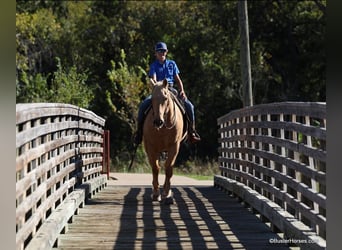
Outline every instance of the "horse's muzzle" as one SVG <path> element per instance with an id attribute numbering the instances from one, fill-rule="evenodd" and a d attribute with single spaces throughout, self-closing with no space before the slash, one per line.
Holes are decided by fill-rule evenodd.
<path id="1" fill-rule="evenodd" d="M 164 121 L 160 119 L 155 119 L 153 122 L 153 123 L 156 128 L 160 128 L 164 125 Z"/>

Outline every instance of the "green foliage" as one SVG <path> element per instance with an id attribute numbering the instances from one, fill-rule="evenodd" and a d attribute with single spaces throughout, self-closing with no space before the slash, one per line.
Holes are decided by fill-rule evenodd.
<path id="1" fill-rule="evenodd" d="M 325 100 L 325 84 L 326 62 L 325 44 L 326 20 L 325 11 L 326 1 L 272 1 L 272 5 L 265 1 L 258 2 L 252 1 L 249 3 L 249 8 L 251 47 L 253 66 L 254 95 L 257 103 L 280 101 L 312 101 Z M 260 13 L 266 13 L 261 16 Z"/>
<path id="2" fill-rule="evenodd" d="M 21 75 L 21 83 L 20 85 L 18 81 L 17 83 L 17 102 L 20 103 L 28 103 L 41 102 L 45 102 L 50 99 L 50 98 L 52 94 L 48 87 L 46 83 L 46 78 L 41 75 L 41 74 L 34 75 L 30 75 L 28 76 L 24 71 Z"/>
<path id="3" fill-rule="evenodd" d="M 121 50 L 121 61 L 116 64 L 113 60 L 111 61 L 112 67 L 107 73 L 111 83 L 112 83 L 112 92 L 116 94 L 119 99 L 118 102 L 126 105 L 119 108 L 115 108 L 116 111 L 125 121 L 128 117 L 130 113 L 135 118 L 137 114 L 137 106 L 139 105 L 141 96 L 146 92 L 146 85 L 142 82 L 142 77 L 146 77 L 147 75 L 145 71 L 142 67 L 138 66 L 133 66 L 129 67 L 126 61 L 126 55 L 124 51 L 125 50 Z"/>
<path id="4" fill-rule="evenodd" d="M 117 116 L 124 122 L 128 124 L 131 129 L 131 135 L 135 129 L 135 120 L 137 116 L 137 108 L 141 100 L 141 96 L 148 91 L 147 87 L 142 80 L 143 77 L 146 77 L 146 72 L 139 66 L 128 66 L 126 60 L 126 55 L 124 51 L 125 50 L 121 50 L 121 61 L 115 63 L 112 59 L 111 64 L 112 66 L 110 70 L 108 70 L 107 74 L 111 84 L 110 88 L 106 92 L 107 100 L 112 108 L 114 113 L 113 115 Z"/>
<path id="5" fill-rule="evenodd" d="M 33 14 L 25 12 L 21 13 L 16 13 L 16 47 L 17 45 L 16 61 L 17 71 L 26 71 L 32 74 L 44 71 L 49 66 L 53 64 L 51 55 L 53 54 L 53 45 L 59 40 L 61 32 L 61 27 L 52 11 L 48 9 L 39 9 Z"/>
<path id="6" fill-rule="evenodd" d="M 57 58 L 57 70 L 52 73 L 51 84 L 48 83 L 49 74 L 46 78 L 40 73 L 33 75 L 29 75 L 24 71 L 22 72 L 20 80 L 17 84 L 17 102 L 26 103 L 43 102 L 69 103 L 84 108 L 88 108 L 94 96 L 93 92 L 86 84 L 87 76 L 86 72 L 82 73 L 77 73 L 76 67 L 72 67 L 68 70 L 64 69 L 62 66 L 59 58 Z"/>
<path id="7" fill-rule="evenodd" d="M 53 79 L 51 85 L 51 89 L 54 94 L 53 94 L 49 100 L 51 102 L 63 103 L 67 103 L 75 105 L 84 108 L 88 108 L 94 96 L 93 92 L 89 88 L 86 84 L 87 76 L 86 72 L 78 73 L 76 67 L 74 66 L 67 70 L 63 68 L 58 57 L 57 59 L 57 70 L 58 71 L 54 72 Z"/>
<path id="8" fill-rule="evenodd" d="M 115 133 L 112 133 L 111 140 L 116 142 L 116 146 L 112 149 L 114 155 L 127 155 L 127 151 L 130 159 L 132 151 L 131 139 L 136 129 L 136 121 L 139 103 L 141 102 L 141 97 L 148 94 L 149 90 L 148 86 L 143 81 L 146 77 L 146 72 L 142 67 L 135 65 L 129 66 L 126 61 L 126 54 L 124 50 L 121 50 L 120 57 L 121 57 L 120 61 L 116 62 L 112 60 L 111 63 L 111 67 L 107 72 L 107 76 L 110 82 L 109 86 L 105 92 L 106 98 L 106 105 L 111 111 L 107 119 L 107 126 Z"/>
<path id="9" fill-rule="evenodd" d="M 183 145 L 180 156 L 183 163 L 192 158 L 215 159 L 217 155 L 217 128 L 216 121 L 218 117 L 242 106 L 242 101 L 240 62 L 240 47 L 237 6 L 237 1 L 43 1 L 17 1 L 16 26 L 16 36 L 17 102 L 30 102 L 51 101 L 72 103 L 90 109 L 106 119 L 106 127 L 111 130 L 111 156 L 119 161 L 130 158 L 131 150 L 129 143 L 135 128 L 135 121 L 139 103 L 150 93 L 145 75 L 154 57 L 153 45 L 158 41 L 165 41 L 169 48 L 168 58 L 175 60 L 179 66 L 186 94 L 195 106 L 197 128 L 203 141 L 195 146 Z M 283 101 L 325 101 L 326 67 L 325 38 L 326 26 L 326 0 L 304 1 L 272 1 L 248 1 L 253 91 L 255 104 Z"/>

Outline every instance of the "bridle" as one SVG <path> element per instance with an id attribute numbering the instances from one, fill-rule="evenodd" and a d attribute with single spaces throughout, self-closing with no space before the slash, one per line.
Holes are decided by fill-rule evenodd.
<path id="1" fill-rule="evenodd" d="M 170 91 L 171 90 L 167 89 L 168 93 L 167 92 L 168 96 L 167 100 L 168 102 L 172 101 L 173 103 L 173 116 L 171 120 L 172 120 L 171 125 L 170 127 L 166 126 L 166 119 L 162 127 L 165 127 L 167 129 L 171 129 L 175 127 L 176 123 L 176 104 L 175 102 L 170 95 Z M 153 105 L 151 105 L 152 113 L 152 114 L 154 118 L 154 114 Z M 166 112 L 165 111 L 164 116 L 168 113 Z M 170 104 L 167 105 L 170 106 Z"/>

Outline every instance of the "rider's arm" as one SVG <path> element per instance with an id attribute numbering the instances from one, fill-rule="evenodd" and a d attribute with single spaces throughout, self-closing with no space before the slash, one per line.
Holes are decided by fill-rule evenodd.
<path id="1" fill-rule="evenodd" d="M 150 80 L 152 83 L 152 80 L 155 84 L 157 82 L 156 75 L 157 74 L 152 74 L 154 75 L 150 76 Z"/>
<path id="2" fill-rule="evenodd" d="M 174 77 L 175 81 L 177 84 L 179 92 L 181 98 L 186 98 L 186 96 L 184 90 L 183 84 L 181 79 L 180 78 L 178 74 L 175 74 Z"/>

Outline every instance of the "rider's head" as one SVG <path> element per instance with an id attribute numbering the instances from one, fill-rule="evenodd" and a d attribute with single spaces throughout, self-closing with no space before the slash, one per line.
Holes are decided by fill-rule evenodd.
<path id="1" fill-rule="evenodd" d="M 167 45 L 163 42 L 158 42 L 155 46 L 155 51 L 167 51 Z"/>
<path id="2" fill-rule="evenodd" d="M 167 52 L 168 52 L 167 45 L 163 42 L 158 42 L 155 46 L 155 53 L 157 60 L 159 60 L 161 62 L 165 61 Z"/>

